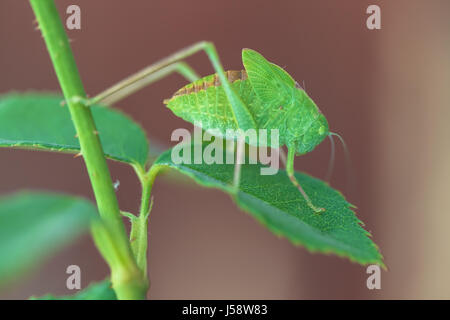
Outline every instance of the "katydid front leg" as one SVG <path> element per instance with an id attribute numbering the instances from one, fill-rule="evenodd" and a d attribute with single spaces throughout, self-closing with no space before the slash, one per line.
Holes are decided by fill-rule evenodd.
<path id="1" fill-rule="evenodd" d="M 320 213 L 324 211 L 325 211 L 325 209 L 314 206 L 312 202 L 309 197 L 303 189 L 300 184 L 295 177 L 294 165 L 295 149 L 296 148 L 292 147 L 288 146 L 288 151 L 286 167 L 287 174 L 292 183 L 295 185 L 300 192 L 306 201 L 309 207 L 314 210 L 315 213 Z"/>

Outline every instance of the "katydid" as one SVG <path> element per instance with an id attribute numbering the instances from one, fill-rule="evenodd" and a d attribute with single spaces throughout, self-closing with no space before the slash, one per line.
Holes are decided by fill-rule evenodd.
<path id="1" fill-rule="evenodd" d="M 294 156 L 309 153 L 326 138 L 336 134 L 330 132 L 326 118 L 300 85 L 283 69 L 267 60 L 254 50 L 245 49 L 241 52 L 245 70 L 224 72 L 214 45 L 209 42 L 199 42 L 176 53 L 142 70 L 120 82 L 88 101 L 88 105 L 99 102 L 111 104 L 173 71 L 178 71 L 191 81 L 198 78 L 192 70 L 180 61 L 199 51 L 204 50 L 214 67 L 216 74 L 196 80 L 177 91 L 172 98 L 164 101 L 173 112 L 185 120 L 195 124 L 200 124 L 204 130 L 219 130 L 225 135 L 227 129 L 243 130 L 254 129 L 279 130 L 279 147 L 286 145 L 288 150 L 286 172 L 293 185 L 297 187 L 310 208 L 317 213 L 325 210 L 314 205 L 295 177 L 294 172 Z M 236 161 L 234 186 L 237 193 L 240 177 L 240 162 Z M 241 155 L 244 141 L 238 138 L 238 159 Z M 216 124 L 214 128 L 208 127 L 212 123 Z"/>

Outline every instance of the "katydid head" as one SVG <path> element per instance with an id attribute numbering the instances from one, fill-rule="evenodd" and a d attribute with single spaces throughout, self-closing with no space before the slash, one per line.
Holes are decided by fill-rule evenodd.
<path id="1" fill-rule="evenodd" d="M 304 131 L 303 135 L 298 138 L 296 142 L 296 150 L 297 154 L 304 154 L 310 152 L 326 138 L 330 134 L 329 130 L 328 123 L 324 115 L 319 111 L 310 124 Z"/>

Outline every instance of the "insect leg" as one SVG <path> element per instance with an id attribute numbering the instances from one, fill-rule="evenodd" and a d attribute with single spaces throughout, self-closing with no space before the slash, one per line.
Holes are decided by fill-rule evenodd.
<path id="1" fill-rule="evenodd" d="M 319 213 L 325 211 L 325 209 L 323 208 L 319 208 L 313 205 L 313 204 L 309 197 L 303 189 L 300 184 L 295 177 L 294 172 L 294 164 L 295 148 L 291 147 L 288 147 L 287 166 L 286 168 L 289 179 L 290 179 L 294 186 L 296 186 L 306 201 L 308 205 L 315 213 Z"/>
<path id="2" fill-rule="evenodd" d="M 178 61 L 165 66 L 161 68 L 152 68 L 143 74 L 138 73 L 127 78 L 121 81 L 97 95 L 88 101 L 90 105 L 101 102 L 104 105 L 111 105 L 118 101 L 155 82 L 169 75 L 174 72 L 177 72 L 183 76 L 189 81 L 192 82 L 199 79 L 199 77 L 193 69 L 186 63 L 182 61 Z M 145 70 L 155 65 L 152 65 L 142 70 Z"/>
<path id="3" fill-rule="evenodd" d="M 237 93 L 233 89 L 228 81 L 214 45 L 210 42 L 202 41 L 185 48 L 153 64 L 130 76 L 96 96 L 90 102 L 91 104 L 96 102 L 103 101 L 107 98 L 111 98 L 111 96 L 119 94 L 119 98 L 124 97 L 119 92 L 128 87 L 132 88 L 125 94 L 129 94 L 140 88 L 148 82 L 148 77 L 153 74 L 198 52 L 203 50 L 207 55 L 212 65 L 219 77 L 221 84 L 230 103 L 238 128 L 244 130 L 253 129 L 257 129 L 255 121 L 249 110 Z M 235 170 L 240 173 L 240 167 Z"/>
<path id="4" fill-rule="evenodd" d="M 255 121 L 249 110 L 242 100 L 232 88 L 225 74 L 223 67 L 220 62 L 216 49 L 212 43 L 204 43 L 204 50 L 208 56 L 214 68 L 218 75 L 228 100 L 230 103 L 235 118 L 238 125 L 239 131 L 236 160 L 233 181 L 233 188 L 235 195 L 238 191 L 240 182 L 242 161 L 245 155 L 245 139 L 242 130 L 257 129 Z"/>
<path id="5" fill-rule="evenodd" d="M 234 91 L 228 81 L 214 45 L 210 42 L 203 41 L 194 44 L 179 51 L 143 69 L 121 81 L 98 95 L 91 100 L 91 104 L 97 102 L 101 101 L 115 94 L 124 88 L 132 85 L 146 78 L 150 75 L 172 64 L 180 61 L 202 50 L 206 53 L 219 77 L 220 81 L 224 88 L 227 97 L 231 105 L 239 128 L 244 130 L 251 129 L 256 129 L 256 124 L 250 112 L 239 96 Z"/>
<path id="6" fill-rule="evenodd" d="M 241 165 L 242 165 L 245 154 L 245 140 L 243 135 L 242 134 L 238 136 L 237 150 L 236 157 L 236 161 L 234 170 L 233 185 L 234 192 L 237 193 L 239 188 L 241 173 Z"/>

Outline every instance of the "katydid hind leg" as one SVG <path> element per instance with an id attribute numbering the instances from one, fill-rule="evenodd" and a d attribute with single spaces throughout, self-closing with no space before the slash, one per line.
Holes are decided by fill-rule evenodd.
<path id="1" fill-rule="evenodd" d="M 173 64 L 179 62 L 196 53 L 203 50 L 207 55 L 214 69 L 217 73 L 231 106 L 234 115 L 239 128 L 244 130 L 257 128 L 255 121 L 251 113 L 240 97 L 233 89 L 228 81 L 216 50 L 215 46 L 210 42 L 203 41 L 194 44 L 179 51 L 147 67 L 123 80 L 91 99 L 91 104 L 101 101 L 113 95 L 115 95 L 126 87 L 134 86 L 136 82 L 140 82 L 145 85 L 144 79 L 148 78 L 152 74 Z"/>
<path id="2" fill-rule="evenodd" d="M 233 190 L 236 195 L 238 191 L 240 183 L 241 175 L 241 166 L 244 162 L 245 152 L 245 140 L 243 135 L 240 135 L 237 140 L 238 140 L 234 171 L 233 182 Z"/>
<path id="3" fill-rule="evenodd" d="M 104 105 L 111 105 L 144 88 L 149 85 L 170 75 L 175 72 L 179 73 L 189 81 L 191 82 L 199 79 L 199 75 L 186 63 L 182 61 L 177 61 L 162 67 L 156 66 L 158 63 L 151 65 L 132 75 L 120 81 L 89 100 L 89 104 L 101 103 Z"/>
<path id="4" fill-rule="evenodd" d="M 162 70 L 167 70 L 169 66 L 179 62 L 196 53 L 203 50 L 207 55 L 214 69 L 218 75 L 225 92 L 227 98 L 230 104 L 239 129 L 245 130 L 252 129 L 257 129 L 256 123 L 250 111 L 239 96 L 233 89 L 228 81 L 223 67 L 221 63 L 215 47 L 211 42 L 202 41 L 194 44 L 179 51 L 147 67 L 119 82 L 90 100 L 90 104 L 102 101 L 108 99 L 115 102 L 127 95 L 132 93 L 153 81 L 151 76 L 159 73 L 164 77 Z M 239 164 L 235 171 L 235 178 L 234 185 L 236 185 L 240 178 L 240 164 Z"/>

